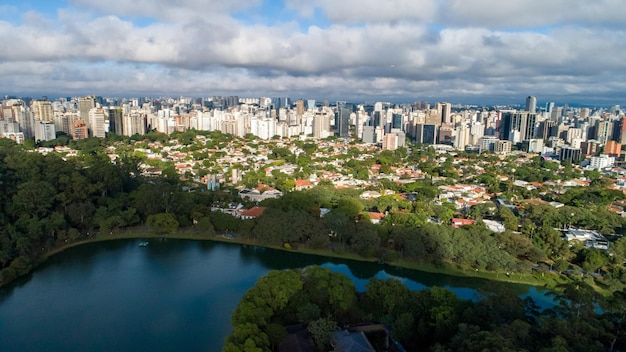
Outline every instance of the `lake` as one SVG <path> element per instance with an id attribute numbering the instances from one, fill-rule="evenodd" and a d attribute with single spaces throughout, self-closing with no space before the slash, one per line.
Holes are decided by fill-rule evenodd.
<path id="1" fill-rule="evenodd" d="M 376 264 L 301 254 L 257 247 L 205 241 L 171 240 L 150 240 L 149 246 L 141 248 L 139 239 L 91 243 L 69 249 L 51 258 L 33 273 L 0 290 L 0 351 L 220 351 L 226 336 L 231 332 L 230 315 L 243 295 L 261 277 L 271 270 L 305 267 L 311 265 L 322 265 L 347 275 L 354 280 L 358 290 L 363 290 L 368 279 L 395 277 L 414 290 L 435 286 L 446 287 L 465 299 L 476 298 L 478 290 L 492 291 L 498 286 L 506 286 L 522 296 L 531 296 L 542 307 L 551 305 L 551 299 L 540 289 L 523 285 L 496 283 L 486 280 L 428 273 Z"/>

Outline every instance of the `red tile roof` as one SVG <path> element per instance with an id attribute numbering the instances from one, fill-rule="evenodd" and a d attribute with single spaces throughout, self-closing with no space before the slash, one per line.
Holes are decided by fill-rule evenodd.
<path id="1" fill-rule="evenodd" d="M 265 207 L 257 206 L 255 206 L 242 212 L 241 215 L 243 217 L 248 217 L 255 218 L 263 214 Z"/>

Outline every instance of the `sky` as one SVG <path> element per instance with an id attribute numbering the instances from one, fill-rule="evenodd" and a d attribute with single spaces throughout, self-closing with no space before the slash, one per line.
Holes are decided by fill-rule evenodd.
<path id="1" fill-rule="evenodd" d="M 286 96 L 296 99 L 411 102 L 416 101 L 449 101 L 455 103 L 523 103 L 528 95 L 536 96 L 539 102 L 550 101 L 596 105 L 626 104 L 626 0 L 227 0 L 0 0 L 0 95 L 61 96 L 94 95 L 123 97 L 154 96 L 192 96 L 237 95 L 241 97 Z"/>

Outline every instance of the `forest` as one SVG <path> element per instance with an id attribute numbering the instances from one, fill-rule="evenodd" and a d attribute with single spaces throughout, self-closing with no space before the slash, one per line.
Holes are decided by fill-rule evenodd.
<path id="1" fill-rule="evenodd" d="M 460 300 L 453 292 L 437 287 L 412 292 L 398 280 L 373 278 L 367 283 L 365 292 L 357 292 L 351 280 L 344 275 L 318 266 L 312 266 L 305 269 L 274 271 L 263 277 L 245 294 L 232 315 L 233 332 L 225 341 L 224 352 L 274 352 L 288 334 L 286 326 L 303 323 L 308 331 L 310 343 L 320 351 L 330 351 L 330 335 L 342 327 L 368 323 L 381 323 L 388 328 L 394 340 L 400 342 L 406 351 L 477 351 L 535 351 L 546 352 L 569 351 L 623 351 L 626 347 L 624 326 L 626 315 L 626 294 L 619 292 L 609 298 L 601 297 L 586 283 L 561 284 L 554 295 L 555 307 L 540 310 L 530 298 L 524 299 L 495 284 L 493 288 L 494 293 L 482 293 L 472 301 Z"/>

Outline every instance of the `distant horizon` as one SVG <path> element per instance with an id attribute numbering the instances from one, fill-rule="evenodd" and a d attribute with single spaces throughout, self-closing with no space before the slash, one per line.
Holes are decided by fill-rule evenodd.
<path id="1" fill-rule="evenodd" d="M 130 95 L 110 94 L 109 95 L 92 93 L 82 94 L 0 94 L 3 99 L 7 97 L 14 97 L 18 99 L 29 98 L 33 100 L 41 99 L 45 97 L 51 101 L 57 100 L 63 98 L 74 98 L 88 96 L 95 96 L 104 98 L 119 99 L 127 99 L 142 98 L 157 99 L 170 98 L 174 99 L 181 98 L 201 98 L 206 99 L 214 97 L 221 97 L 236 96 L 242 99 L 257 99 L 261 97 L 273 98 L 278 97 L 289 97 L 292 103 L 300 99 L 306 100 L 311 99 L 315 100 L 317 104 L 321 103 L 326 100 L 332 105 L 339 101 L 345 101 L 350 103 L 361 104 L 380 102 L 395 104 L 412 104 L 419 101 L 433 104 L 439 102 L 445 102 L 455 105 L 487 107 L 502 106 L 517 106 L 524 108 L 527 95 L 516 101 L 512 98 L 506 98 L 506 101 L 493 97 L 486 97 L 480 101 L 471 101 L 466 98 L 460 98 L 456 100 L 432 97 L 426 97 L 402 100 L 402 98 L 376 97 L 350 98 L 326 98 L 322 99 L 313 97 L 295 97 L 285 93 L 276 95 L 265 94 L 253 95 L 229 94 L 147 94 Z M 538 98 L 537 103 L 537 110 L 543 109 L 547 103 L 554 102 L 556 106 L 563 106 L 567 105 L 573 108 L 608 108 L 617 105 L 621 107 L 625 107 L 626 103 L 605 101 L 601 102 L 590 102 L 547 100 L 543 101 Z"/>
<path id="2" fill-rule="evenodd" d="M 523 103 L 526 95 L 536 96 L 538 100 L 574 105 L 607 106 L 626 103 L 626 28 L 623 24 L 626 2 L 611 0 L 588 1 L 584 0 L 387 0 L 383 3 L 372 0 L 232 0 L 228 1 L 108 0 L 23 0 L 0 5 L 0 41 L 5 44 L 0 54 L 0 92 L 20 96 L 78 96 L 86 93 L 104 96 L 189 96 L 222 95 L 255 96 L 259 95 L 324 98 L 352 101 L 389 101 L 395 103 L 416 101 L 443 101 L 484 106 Z"/>

